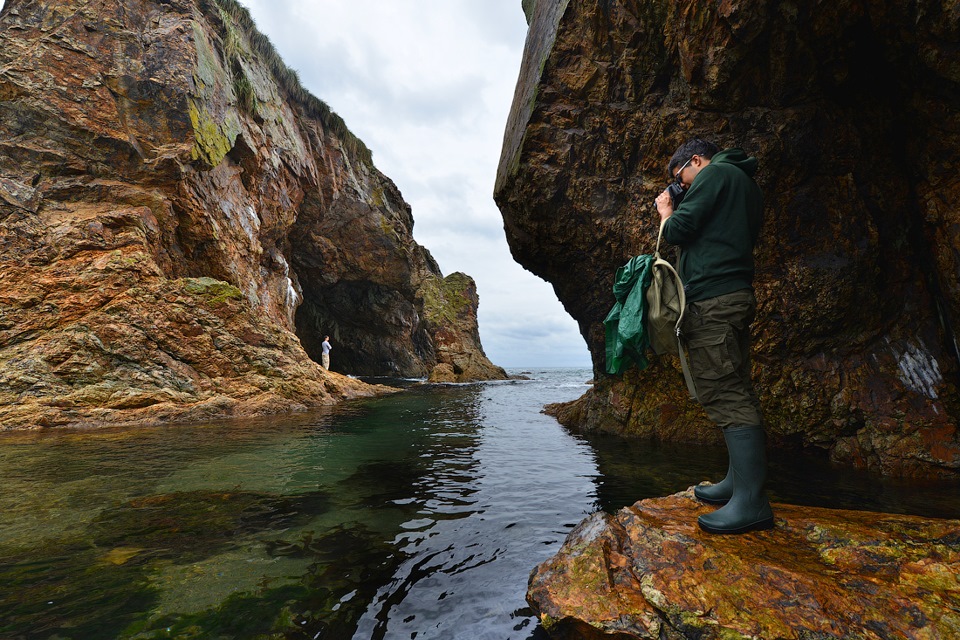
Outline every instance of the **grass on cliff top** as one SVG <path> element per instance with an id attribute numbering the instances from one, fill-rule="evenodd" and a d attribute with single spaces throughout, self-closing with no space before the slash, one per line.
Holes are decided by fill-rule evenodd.
<path id="1" fill-rule="evenodd" d="M 199 5 L 208 17 L 224 19 L 220 16 L 221 11 L 230 17 L 245 33 L 255 54 L 265 61 L 279 84 L 291 100 L 302 107 L 308 116 L 318 119 L 339 138 L 348 152 L 372 168 L 372 153 L 362 140 L 350 131 L 343 119 L 337 114 L 323 101 L 304 88 L 296 71 L 288 67 L 274 47 L 267 36 L 259 31 L 247 8 L 241 5 L 235 0 L 199 0 Z M 227 41 L 229 34 L 229 25 L 224 24 L 222 37 Z"/>

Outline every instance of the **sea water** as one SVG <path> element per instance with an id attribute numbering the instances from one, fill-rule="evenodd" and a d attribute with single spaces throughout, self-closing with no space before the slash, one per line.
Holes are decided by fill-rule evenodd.
<path id="1" fill-rule="evenodd" d="M 407 382 L 402 393 L 370 400 L 352 401 L 326 411 L 270 419 L 199 425 L 3 434 L 0 447 L 0 638 L 87 639 L 109 638 L 532 639 L 545 637 L 524 598 L 529 571 L 558 550 L 568 532 L 589 513 L 602 509 L 611 512 L 643 498 L 670 494 L 725 472 L 726 458 L 722 448 L 663 445 L 571 433 L 541 411 L 544 404 L 575 399 L 587 390 L 591 372 L 582 368 L 513 370 L 529 379 L 464 385 L 431 385 Z M 770 492 L 775 501 L 958 518 L 958 483 L 905 483 L 834 468 L 820 456 L 772 453 Z"/>

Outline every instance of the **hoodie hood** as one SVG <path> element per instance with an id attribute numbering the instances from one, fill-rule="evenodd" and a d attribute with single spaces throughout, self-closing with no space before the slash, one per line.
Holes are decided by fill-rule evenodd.
<path id="1" fill-rule="evenodd" d="M 729 148 L 721 151 L 715 154 L 711 160 L 711 163 L 721 162 L 735 166 L 741 170 L 748 176 L 752 177 L 756 172 L 758 165 L 757 157 L 749 156 L 740 148 Z"/>

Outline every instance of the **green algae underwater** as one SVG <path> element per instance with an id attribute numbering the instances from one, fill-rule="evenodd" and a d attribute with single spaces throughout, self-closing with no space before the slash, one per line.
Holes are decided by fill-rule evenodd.
<path id="1" fill-rule="evenodd" d="M 431 629 L 419 630 L 427 608 L 441 609 L 469 595 L 465 583 L 478 580 L 476 568 L 494 563 L 506 553 L 502 533 L 523 532 L 524 504 L 484 518 L 491 505 L 477 503 L 491 479 L 526 464 L 527 452 L 514 438 L 529 438 L 532 431 L 558 443 L 558 457 L 582 467 L 582 473 L 555 484 L 553 497 L 574 509 L 566 519 L 551 506 L 529 544 L 545 550 L 516 563 L 523 579 L 504 607 L 503 628 L 536 626 L 522 598 L 526 572 L 562 542 L 563 535 L 592 505 L 593 458 L 587 445 L 565 434 L 553 420 L 538 413 L 543 403 L 574 398 L 585 390 L 588 370 L 553 375 L 552 382 L 525 381 L 470 385 L 416 385 L 396 396 L 348 403 L 321 413 L 219 424 L 7 434 L 0 438 L 0 509 L 0 637 L 64 639 L 127 638 L 327 638 L 388 637 L 398 626 L 427 638 Z M 393 620 L 396 601 L 427 580 L 429 572 L 451 576 L 444 595 L 430 593 L 417 612 Z M 501 438 L 509 462 L 485 459 L 481 453 L 492 431 L 512 432 Z M 518 411 L 512 399 L 518 395 L 537 399 Z M 445 528 L 458 538 L 431 544 Z M 475 623 L 494 629 L 487 611 Z M 448 634 L 450 626 L 433 623 L 433 633 Z M 517 499 L 508 488 L 498 487 L 505 501 Z M 484 551 L 476 547 L 483 540 L 497 542 Z M 422 558 L 439 565 L 425 571 Z"/>
<path id="2" fill-rule="evenodd" d="M 364 592 L 370 575 L 389 570 L 389 533 L 403 522 L 404 516 L 348 520 L 334 514 L 346 498 L 355 505 L 376 500 L 353 476 L 370 472 L 361 465 L 322 488 L 275 476 L 276 463 L 289 455 L 308 463 L 309 453 L 297 447 L 329 433 L 328 415 L 308 425 L 283 426 L 278 433 L 271 425 L 246 424 L 128 431 L 109 434 L 73 434 L 48 436 L 42 451 L 31 451 L 17 461 L 18 473 L 10 479 L 10 464 L 4 464 L 6 525 L 0 528 L 0 610 L 5 611 L 0 637 L 103 638 L 311 637 L 322 631 L 342 638 L 356 613 L 350 603 L 337 607 L 344 592 Z M 170 436 L 180 443 L 170 447 Z"/>

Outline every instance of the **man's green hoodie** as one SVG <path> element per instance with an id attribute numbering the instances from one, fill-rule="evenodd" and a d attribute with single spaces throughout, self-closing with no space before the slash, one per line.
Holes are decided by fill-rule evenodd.
<path id="1" fill-rule="evenodd" d="M 752 178 L 757 168 L 757 158 L 747 156 L 741 148 L 731 148 L 717 153 L 697 175 L 680 204 L 663 227 L 663 238 L 682 249 L 679 272 L 684 283 L 687 302 L 693 302 L 752 287 L 754 272 L 753 250 L 761 227 L 763 202 L 761 190 Z"/>

